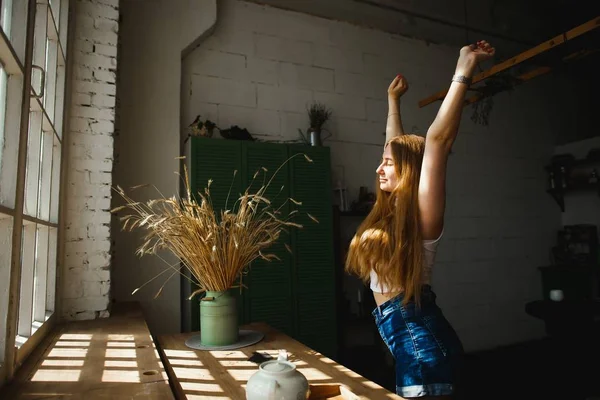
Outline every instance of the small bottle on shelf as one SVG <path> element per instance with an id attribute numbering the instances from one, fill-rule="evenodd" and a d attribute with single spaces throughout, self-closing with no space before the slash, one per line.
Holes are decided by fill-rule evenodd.
<path id="1" fill-rule="evenodd" d="M 561 179 L 561 187 L 564 189 L 568 188 L 567 187 L 567 183 L 566 168 L 563 166 L 560 167 Z"/>
<path id="2" fill-rule="evenodd" d="M 594 168 L 592 171 L 588 180 L 589 183 L 598 183 L 598 177 L 596 169 Z"/>
<path id="3" fill-rule="evenodd" d="M 556 187 L 554 172 L 551 171 L 549 174 L 549 185 L 550 189 L 554 190 Z"/>

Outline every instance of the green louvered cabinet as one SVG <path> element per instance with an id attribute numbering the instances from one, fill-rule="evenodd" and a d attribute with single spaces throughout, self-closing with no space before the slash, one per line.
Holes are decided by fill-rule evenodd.
<path id="1" fill-rule="evenodd" d="M 303 157 L 297 157 L 292 160 L 290 178 L 291 196 L 303 203 L 296 221 L 303 225 L 303 229 L 292 231 L 292 247 L 295 258 L 294 267 L 294 303 L 297 322 L 295 338 L 308 346 L 325 354 L 335 355 L 337 344 L 337 315 L 336 310 L 332 218 L 330 156 L 329 147 L 313 147 L 298 145 L 289 145 L 289 154 L 306 153 L 314 162 L 308 164 Z M 316 219 L 318 223 L 314 222 L 308 214 Z"/>
<path id="2" fill-rule="evenodd" d="M 285 249 L 285 244 L 289 242 L 289 234 L 283 233 L 277 242 L 263 253 L 275 254 L 281 261 L 274 260 L 270 262 L 260 259 L 255 260 L 252 264 L 245 281 L 247 288 L 243 290 L 244 313 L 243 322 L 264 321 L 275 328 L 284 332 L 289 335 L 294 335 L 294 323 L 292 303 L 292 255 Z M 270 143 L 242 142 L 242 161 L 245 180 L 244 188 L 251 185 L 250 192 L 255 193 L 262 185 L 266 185 L 275 172 L 284 162 L 287 158 L 287 151 L 286 146 Z M 289 212 L 289 203 L 284 201 L 289 195 L 288 164 L 279 170 L 270 183 L 266 192 L 266 197 L 271 201 L 274 208 L 282 207 L 281 211 L 284 216 Z M 253 178 L 258 173 L 257 177 Z"/>
<path id="3" fill-rule="evenodd" d="M 191 185 L 194 192 L 204 189 L 208 180 L 212 178 L 211 192 L 215 209 L 223 208 L 231 184 L 232 189 L 229 201 L 229 208 L 246 186 L 251 185 L 251 192 L 255 192 L 265 181 L 265 167 L 267 181 L 286 159 L 297 153 L 304 153 L 314 162 L 310 163 L 302 156 L 295 157 L 279 170 L 269 186 L 266 197 L 277 206 L 282 206 L 281 210 L 284 215 L 297 208 L 299 211 L 294 220 L 303 225 L 303 229 L 292 229 L 287 233 L 283 233 L 278 242 L 265 251 L 279 256 L 280 261 L 255 260 L 242 282 L 248 287 L 239 294 L 239 289 L 233 289 L 238 296 L 240 323 L 263 321 L 327 356 L 336 357 L 337 341 L 337 327 L 335 291 L 329 148 L 273 143 L 210 139 L 204 138 L 191 138 L 186 145 L 187 164 L 190 169 Z M 187 302 L 183 299 L 182 308 L 185 318 L 190 318 L 189 327 L 193 330 L 199 330 L 199 307 L 197 301 Z M 182 279 L 182 295 L 190 293 L 190 283 Z M 301 202 L 301 207 L 284 200 L 289 197 Z M 239 171 L 232 182 L 234 169 Z M 286 249 L 286 244 L 290 247 L 292 255 Z M 318 223 L 312 220 L 308 214 L 317 219 Z"/>

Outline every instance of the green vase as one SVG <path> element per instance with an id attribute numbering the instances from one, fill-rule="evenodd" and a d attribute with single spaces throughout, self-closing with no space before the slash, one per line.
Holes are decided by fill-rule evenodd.
<path id="1" fill-rule="evenodd" d="M 200 329 L 201 343 L 206 346 L 224 346 L 233 344 L 237 342 L 239 331 L 237 311 L 236 298 L 228 291 L 207 291 L 205 297 L 200 300 Z"/>

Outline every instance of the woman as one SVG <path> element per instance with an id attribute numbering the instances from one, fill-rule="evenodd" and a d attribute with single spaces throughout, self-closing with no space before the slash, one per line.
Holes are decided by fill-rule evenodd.
<path id="1" fill-rule="evenodd" d="M 463 349 L 459 338 L 436 304 L 435 295 L 431 288 L 431 271 L 437 246 L 442 236 L 444 221 L 446 164 L 453 143 L 457 135 L 466 92 L 477 64 L 493 56 L 496 51 L 485 40 L 461 49 L 456 68 L 449 90 L 425 138 L 415 135 L 404 135 L 399 110 L 400 97 L 408 88 L 405 79 L 400 75 L 395 78 L 388 89 L 389 109 L 386 131 L 386 142 L 381 163 L 376 171 L 378 178 L 377 200 L 372 210 L 358 229 L 351 243 L 345 268 L 370 284 L 377 306 L 373 313 L 381 336 L 395 358 L 396 370 L 396 393 L 404 397 L 415 398 L 449 398 L 455 391 L 456 380 Z"/>

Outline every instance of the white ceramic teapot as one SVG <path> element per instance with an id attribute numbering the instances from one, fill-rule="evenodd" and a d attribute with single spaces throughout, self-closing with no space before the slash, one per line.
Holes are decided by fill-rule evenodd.
<path id="1" fill-rule="evenodd" d="M 287 351 L 280 351 L 277 360 L 272 360 L 261 363 L 258 371 L 253 374 L 249 379 L 246 386 L 246 400 L 307 400 L 310 394 L 308 381 L 304 375 L 296 370 L 296 366 L 287 360 Z"/>

